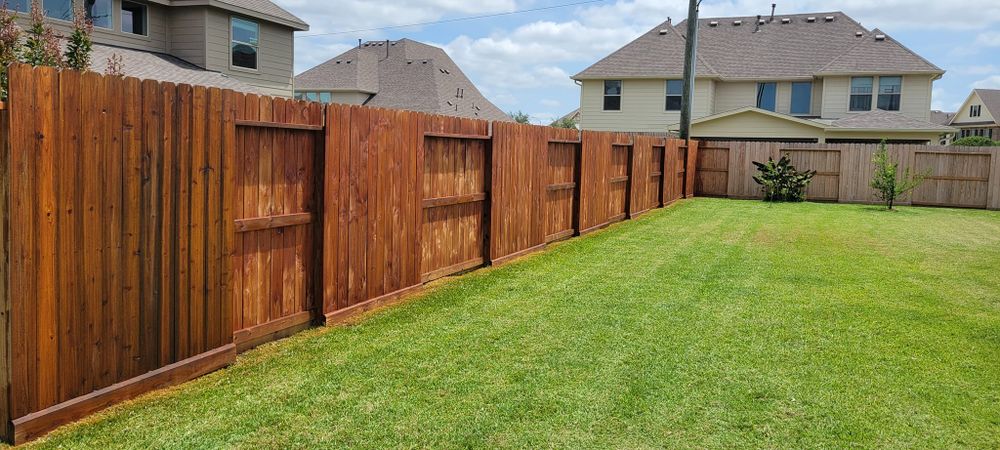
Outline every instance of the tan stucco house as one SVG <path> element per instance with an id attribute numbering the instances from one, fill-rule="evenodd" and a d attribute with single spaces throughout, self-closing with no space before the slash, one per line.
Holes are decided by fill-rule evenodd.
<path id="1" fill-rule="evenodd" d="M 408 39 L 365 42 L 296 76 L 295 97 L 319 102 L 363 105 L 470 118 L 509 121 L 510 117 L 485 97 L 442 48 Z"/>
<path id="2" fill-rule="evenodd" d="M 41 2 L 48 21 L 56 31 L 64 35 L 70 32 L 74 2 L 81 2 L 94 26 L 93 38 L 94 46 L 92 69 L 103 73 L 109 57 L 116 55 L 121 58 L 125 75 L 145 79 L 221 87 L 240 91 L 291 97 L 293 92 L 294 32 L 308 30 L 308 24 L 268 0 L 36 0 Z M 20 26 L 27 27 L 31 0 L 7 0 L 7 7 L 18 13 Z"/>
<path id="3" fill-rule="evenodd" d="M 931 122 L 930 111 L 932 84 L 945 72 L 877 29 L 868 30 L 842 12 L 766 16 L 699 19 L 691 136 L 704 139 L 749 139 L 812 142 L 873 142 L 886 138 L 894 142 L 937 143 L 941 136 L 955 132 L 953 128 Z M 581 125 L 583 129 L 646 132 L 675 131 L 679 128 L 686 22 L 675 25 L 669 20 L 574 76 L 581 89 Z"/>
<path id="4" fill-rule="evenodd" d="M 949 125 L 959 130 L 956 137 L 981 136 L 1000 141 L 1000 89 L 974 89 L 966 100 L 951 118 Z"/>

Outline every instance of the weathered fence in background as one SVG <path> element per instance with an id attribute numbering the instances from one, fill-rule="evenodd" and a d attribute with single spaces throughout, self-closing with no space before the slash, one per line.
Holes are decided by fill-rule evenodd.
<path id="1" fill-rule="evenodd" d="M 558 241 L 693 195 L 696 145 L 689 151 L 681 140 L 650 136 L 587 132 L 340 105 L 323 105 L 182 85 L 17 66 L 11 68 L 9 101 L 0 115 L 0 216 L 0 384 L 0 436 L 20 443 L 109 405 L 156 388 L 187 380 L 231 363 L 238 352 L 294 332 L 319 321 L 333 322 L 393 299 L 430 280 L 488 264 L 497 264 Z"/>
<path id="2" fill-rule="evenodd" d="M 699 195 L 739 198 L 761 198 L 760 186 L 751 179 L 757 170 L 751 163 L 787 155 L 799 170 L 816 170 L 817 174 L 807 191 L 807 199 L 848 203 L 877 203 L 877 199 L 869 185 L 874 169 L 872 158 L 878 148 L 878 144 L 815 144 L 727 141 L 704 142 L 698 151 L 695 193 Z M 900 171 L 908 169 L 913 173 L 930 173 L 926 179 L 903 204 L 994 209 L 1000 209 L 1000 147 L 961 147 L 902 144 L 891 144 L 886 147 L 891 158 L 900 164 Z"/>

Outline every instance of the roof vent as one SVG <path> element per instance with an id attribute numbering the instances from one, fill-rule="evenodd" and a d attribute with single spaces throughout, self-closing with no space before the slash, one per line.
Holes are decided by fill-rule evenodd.
<path id="1" fill-rule="evenodd" d="M 336 63 L 337 64 L 341 64 L 342 61 L 341 60 L 337 60 Z"/>
<path id="2" fill-rule="evenodd" d="M 875 40 L 878 41 L 883 41 L 886 39 L 886 35 L 884 34 L 876 34 L 875 36 Z"/>
<path id="3" fill-rule="evenodd" d="M 659 35 L 664 35 L 668 34 L 669 30 L 665 29 L 661 29 L 660 31 L 659 29 Z"/>
<path id="4" fill-rule="evenodd" d="M 833 22 L 834 20 L 834 16 L 825 16 L 824 20 L 827 22 Z"/>
<path id="5" fill-rule="evenodd" d="M 761 25 L 765 24 L 766 22 L 766 20 L 762 19 L 758 19 L 758 24 Z"/>
<path id="6" fill-rule="evenodd" d="M 814 23 L 816 21 L 816 17 L 807 17 L 806 21 L 810 23 Z"/>
<path id="7" fill-rule="evenodd" d="M 733 23 L 734 26 L 738 26 L 742 25 L 742 20 L 734 20 Z"/>
<path id="8" fill-rule="evenodd" d="M 351 60 L 347 60 L 346 63 L 347 64 L 351 64 Z"/>
<path id="9" fill-rule="evenodd" d="M 709 24 L 712 27 L 717 27 L 719 23 L 718 21 L 710 21 Z"/>
<path id="10" fill-rule="evenodd" d="M 791 23 L 791 19 L 789 18 L 782 18 L 781 21 L 782 24 L 787 24 Z"/>
<path id="11" fill-rule="evenodd" d="M 856 31 L 855 36 L 857 37 L 861 37 L 863 36 L 863 32 L 859 31 Z"/>

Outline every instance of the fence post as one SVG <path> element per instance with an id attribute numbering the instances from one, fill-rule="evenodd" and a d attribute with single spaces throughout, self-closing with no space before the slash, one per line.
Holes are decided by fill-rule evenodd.
<path id="1" fill-rule="evenodd" d="M 694 191 L 696 172 L 696 166 L 699 141 L 691 139 L 687 139 L 687 146 L 685 166 L 685 180 L 684 193 L 685 198 L 694 198 Z"/>

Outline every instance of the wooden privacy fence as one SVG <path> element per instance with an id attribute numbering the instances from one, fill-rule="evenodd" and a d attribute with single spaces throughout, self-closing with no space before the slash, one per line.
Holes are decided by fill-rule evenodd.
<path id="1" fill-rule="evenodd" d="M 587 132 L 340 105 L 323 105 L 199 87 L 14 65 L 10 70 L 10 95 L 0 123 L 0 311 L 0 435 L 18 444 L 123 399 L 202 375 L 231 363 L 238 352 L 322 321 L 332 323 L 391 300 L 429 280 L 517 257 L 554 241 L 581 234 L 692 195 L 697 148 L 675 139 L 628 134 Z"/>
<path id="2" fill-rule="evenodd" d="M 869 185 L 874 169 L 872 158 L 878 148 L 878 144 L 814 144 L 730 141 L 705 142 L 698 150 L 697 173 L 695 177 L 695 193 L 699 195 L 724 196 L 735 198 L 761 198 L 760 188 L 751 178 L 757 172 L 752 162 L 788 156 L 796 168 L 803 170 L 816 170 L 817 174 L 807 191 L 807 199 L 848 203 L 877 203 L 878 199 Z M 887 148 L 890 158 L 899 163 L 901 172 L 908 169 L 913 173 L 930 173 L 926 179 L 903 204 L 991 209 L 1000 209 L 1000 147 L 960 147 L 905 144 L 889 144 Z"/>

